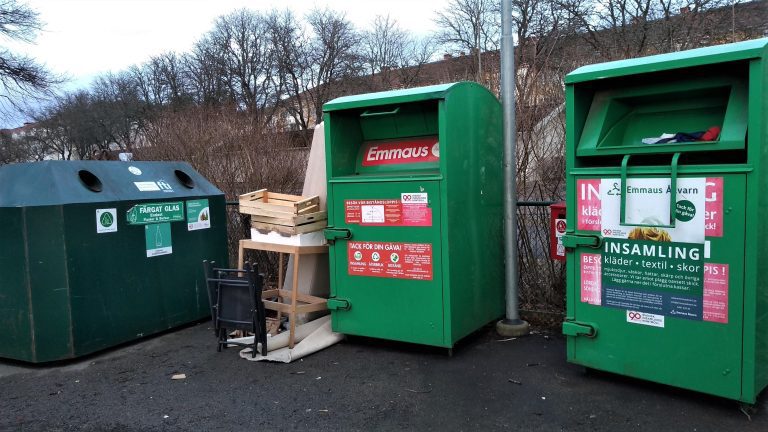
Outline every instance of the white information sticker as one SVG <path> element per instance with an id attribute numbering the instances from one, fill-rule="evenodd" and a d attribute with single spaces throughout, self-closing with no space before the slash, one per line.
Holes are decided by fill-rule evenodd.
<path id="1" fill-rule="evenodd" d="M 401 193 L 401 202 L 404 204 L 428 204 L 428 193 Z"/>
<path id="2" fill-rule="evenodd" d="M 383 205 L 361 205 L 361 219 L 363 223 L 385 223 L 385 214 Z"/>
<path id="3" fill-rule="evenodd" d="M 636 311 L 626 310 L 626 319 L 628 323 L 638 324 L 657 327 L 663 328 L 665 325 L 665 319 L 664 315 L 659 315 Z"/>
<path id="4" fill-rule="evenodd" d="M 143 182 L 134 182 L 135 186 L 137 187 L 139 191 L 145 192 L 148 191 L 160 191 L 160 187 L 155 182 L 151 181 L 145 181 Z"/>

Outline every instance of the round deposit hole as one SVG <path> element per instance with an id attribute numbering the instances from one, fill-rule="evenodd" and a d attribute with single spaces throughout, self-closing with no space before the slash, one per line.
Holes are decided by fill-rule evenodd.
<path id="1" fill-rule="evenodd" d="M 175 175 L 182 185 L 190 189 L 192 189 L 195 187 L 195 183 L 193 179 L 187 174 L 184 172 L 180 170 L 175 170 Z"/>
<path id="2" fill-rule="evenodd" d="M 102 183 L 98 177 L 90 171 L 86 170 L 80 170 L 78 173 L 79 178 L 85 187 L 94 192 L 101 192 L 103 188 Z"/>

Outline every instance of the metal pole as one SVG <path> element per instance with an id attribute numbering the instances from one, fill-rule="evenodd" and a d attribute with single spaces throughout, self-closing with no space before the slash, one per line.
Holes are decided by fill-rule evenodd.
<path id="1" fill-rule="evenodd" d="M 512 0 L 502 0 L 501 72 L 501 95 L 503 111 L 503 123 L 504 155 L 503 159 L 504 181 L 504 233 L 506 296 L 506 312 L 505 319 L 497 323 L 497 332 L 505 336 L 521 336 L 527 334 L 529 329 L 528 323 L 520 319 L 519 312 L 519 301 L 518 284 L 519 278 L 518 257 L 516 169 L 516 140 L 514 43 L 512 29 Z"/>

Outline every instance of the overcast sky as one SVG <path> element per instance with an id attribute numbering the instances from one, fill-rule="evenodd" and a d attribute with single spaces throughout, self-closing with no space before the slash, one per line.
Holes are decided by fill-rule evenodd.
<path id="1" fill-rule="evenodd" d="M 71 77 L 72 81 L 67 87 L 84 87 L 96 75 L 110 71 L 117 72 L 131 65 L 141 63 L 153 55 L 168 51 L 184 52 L 190 49 L 196 40 L 211 28 L 214 19 L 235 9 L 246 8 L 260 10 L 283 9 L 287 6 L 300 16 L 316 7 L 326 7 L 346 13 L 347 17 L 360 28 L 364 28 L 378 15 L 391 15 L 403 28 L 423 35 L 434 30 L 434 11 L 445 7 L 449 0 L 386 0 L 374 1 L 352 0 L 90 0 L 27 0 L 26 3 L 39 13 L 45 30 L 38 35 L 35 45 L 25 46 L 13 45 L 14 49 L 28 54 L 45 64 L 53 71 Z"/>

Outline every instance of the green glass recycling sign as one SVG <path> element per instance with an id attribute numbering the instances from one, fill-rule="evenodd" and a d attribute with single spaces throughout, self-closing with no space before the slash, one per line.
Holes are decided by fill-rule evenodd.
<path id="1" fill-rule="evenodd" d="M 144 225 L 171 222 L 184 221 L 183 202 L 161 202 L 159 203 L 153 203 L 137 204 L 127 211 L 126 218 L 129 225 Z"/>

